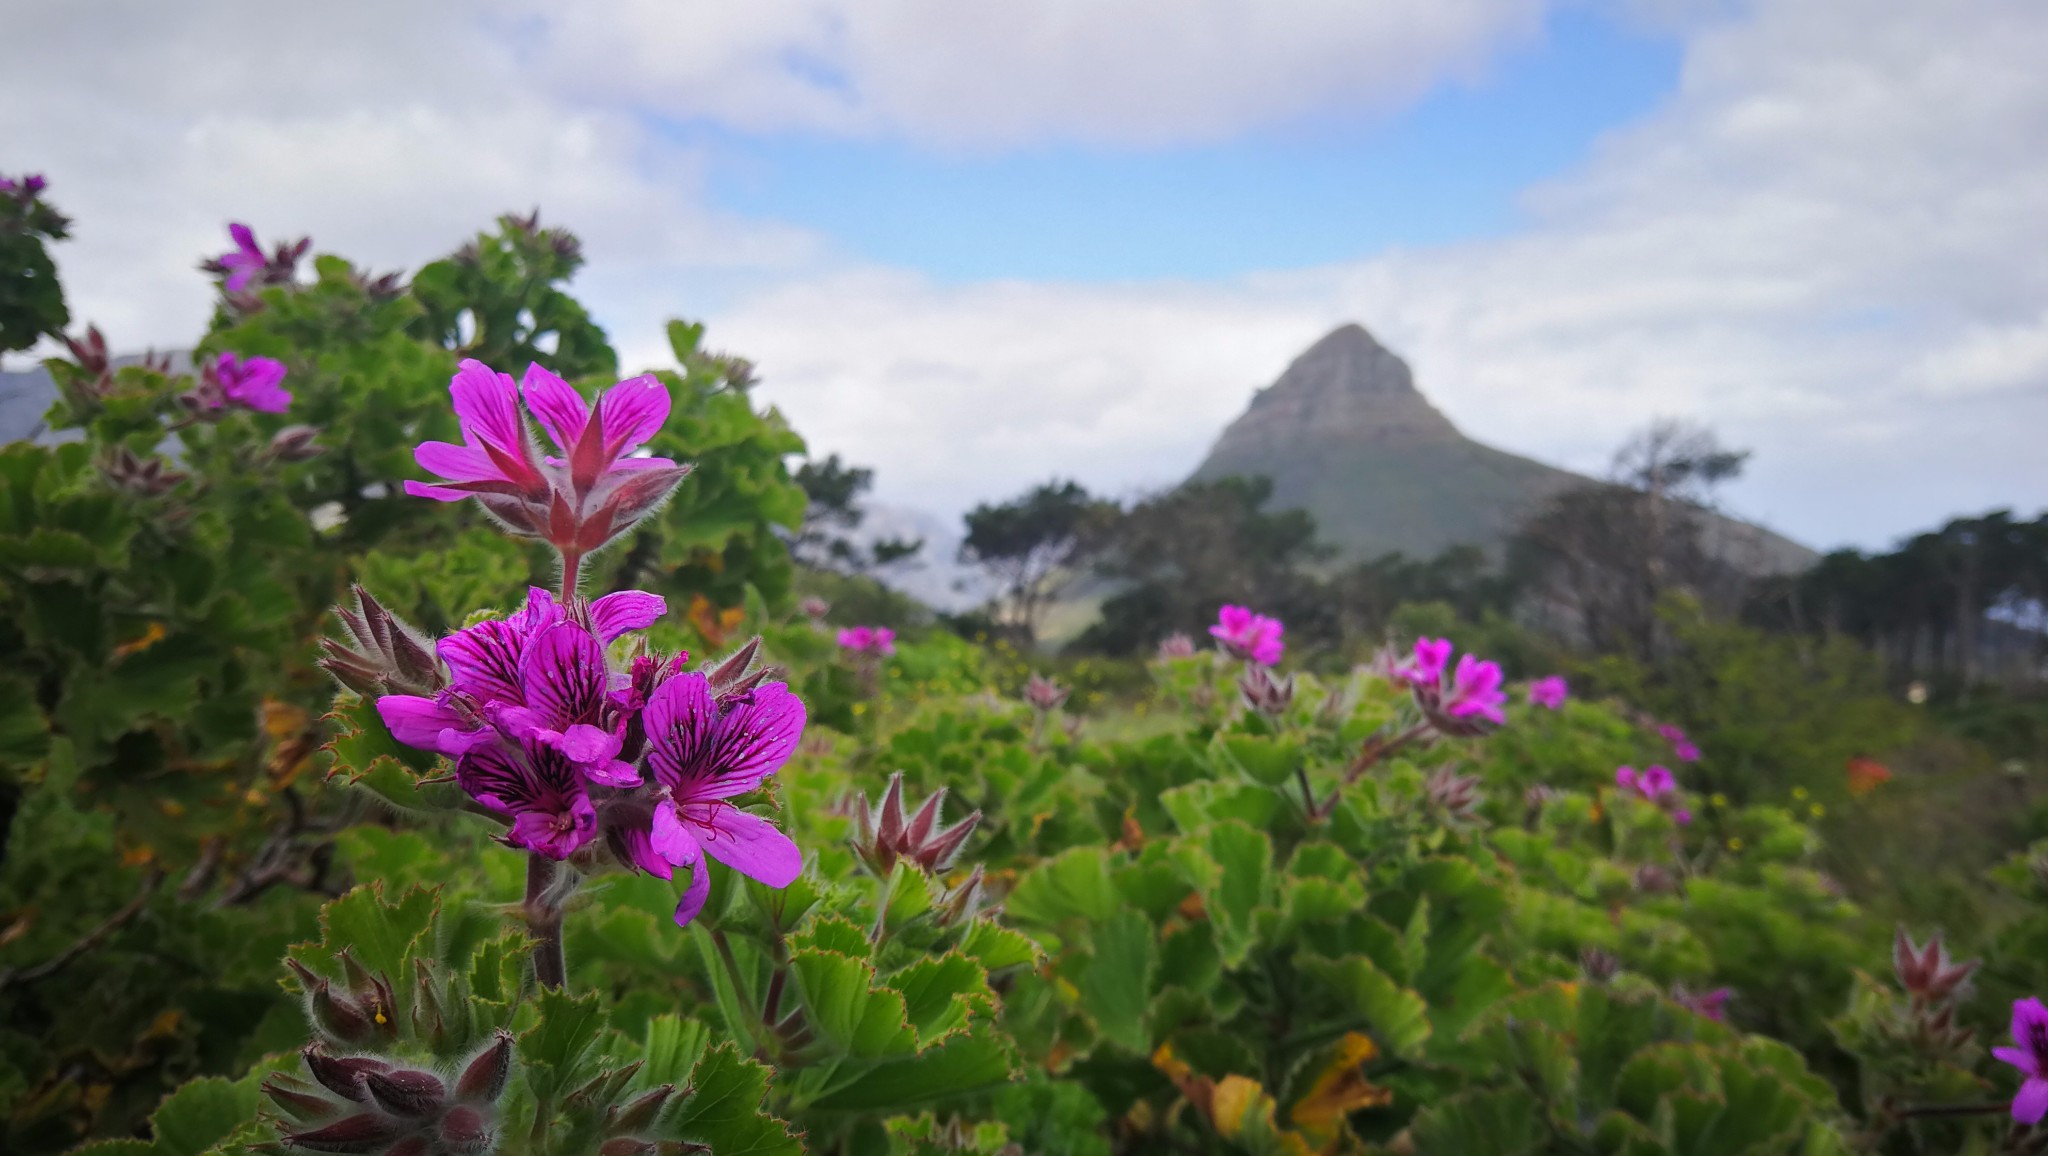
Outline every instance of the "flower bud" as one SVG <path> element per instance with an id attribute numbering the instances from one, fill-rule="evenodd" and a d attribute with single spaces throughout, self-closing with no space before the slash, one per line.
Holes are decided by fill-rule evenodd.
<path id="1" fill-rule="evenodd" d="M 300 1053 L 309 1072 L 319 1084 L 347 1100 L 359 1103 L 367 1102 L 368 1094 L 362 1084 L 362 1078 L 366 1073 L 390 1071 L 391 1065 L 381 1060 L 367 1057 L 330 1057 L 316 1045 L 310 1045 Z"/>
<path id="2" fill-rule="evenodd" d="M 469 1063 L 458 1079 L 455 1097 L 466 1103 L 494 1103 L 503 1092 L 509 1076 L 513 1052 L 513 1039 L 509 1033 L 501 1029 L 495 1035 L 492 1044 Z"/>
<path id="3" fill-rule="evenodd" d="M 353 1154 L 379 1152 L 386 1148 L 405 1131 L 399 1122 L 373 1112 L 364 1112 L 311 1131 L 285 1134 L 283 1138 L 287 1147 L 300 1148 L 322 1153 Z"/>
<path id="4" fill-rule="evenodd" d="M 281 430 L 272 438 L 265 455 L 275 460 L 287 462 L 305 462 L 322 455 L 327 451 L 315 441 L 322 431 L 309 425 L 292 425 Z"/>
<path id="5" fill-rule="evenodd" d="M 1041 713 L 1048 713 L 1062 706 L 1069 696 L 1069 690 L 1035 672 L 1029 676 L 1023 695 L 1026 702 L 1035 710 Z"/>
<path id="6" fill-rule="evenodd" d="M 911 858 L 927 875 L 947 869 L 982 818 L 979 809 L 949 828 L 941 825 L 940 813 L 945 790 L 941 789 L 928 798 L 914 816 L 906 817 L 904 810 L 902 773 L 893 773 L 881 803 L 871 809 L 863 792 L 856 803 L 853 847 L 867 865 L 879 875 L 887 876 L 899 858 Z"/>
<path id="7" fill-rule="evenodd" d="M 288 1116 L 297 1123 L 309 1123 L 327 1120 L 341 1110 L 331 1099 L 318 1093 L 311 1085 L 288 1074 L 274 1073 L 262 1080 L 260 1090 Z"/>
<path id="8" fill-rule="evenodd" d="M 1484 793 L 1480 788 L 1480 778 L 1476 775 L 1459 774 L 1452 766 L 1446 765 L 1434 770 L 1425 782 L 1425 793 L 1432 807 L 1445 812 L 1452 824 L 1471 822 L 1478 818 L 1477 809 L 1484 799 Z"/>
<path id="9" fill-rule="evenodd" d="M 937 905 L 936 918 L 939 925 L 950 927 L 972 922 L 981 912 L 985 891 L 985 872 L 982 865 L 977 864 L 968 879 L 951 889 Z"/>
<path id="10" fill-rule="evenodd" d="M 1940 1004 L 1948 1002 L 1960 992 L 1979 965 L 1975 960 L 1957 964 L 1950 959 L 1940 934 L 1934 935 L 1923 948 L 1915 944 L 1902 926 L 1896 930 L 1893 948 L 1894 971 L 1901 987 L 1919 1003 Z"/>
<path id="11" fill-rule="evenodd" d="M 1166 637 L 1159 645 L 1157 651 L 1157 659 L 1167 661 L 1192 657 L 1196 652 L 1194 640 L 1187 634 L 1177 632 Z"/>
<path id="12" fill-rule="evenodd" d="M 1268 668 L 1258 665 L 1248 665 L 1238 678 L 1238 687 L 1242 698 L 1248 708 L 1270 719 L 1277 719 L 1284 715 L 1291 705 L 1295 689 L 1294 677 L 1290 675 L 1283 679 L 1275 679 Z"/>
<path id="13" fill-rule="evenodd" d="M 799 606 L 800 612 L 807 618 L 815 622 L 822 622 L 830 612 L 830 604 L 823 599 L 815 597 L 810 597 L 802 600 Z"/>
<path id="14" fill-rule="evenodd" d="M 606 1140 L 599 1148 L 599 1156 L 654 1156 L 660 1149 L 654 1142 L 623 1136 Z"/>
<path id="15" fill-rule="evenodd" d="M 437 1129 L 441 1145 L 445 1151 L 463 1156 L 473 1156 L 490 1151 L 496 1139 L 492 1131 L 489 1118 L 477 1108 L 458 1105 L 447 1112 L 441 1120 Z"/>
<path id="16" fill-rule="evenodd" d="M 432 696 L 447 683 L 434 649 L 416 630 L 383 607 L 361 586 L 352 587 L 356 608 L 338 607 L 334 611 L 350 635 L 349 642 L 324 637 L 320 643 L 327 654 L 317 663 L 350 689 L 367 696 L 397 693 Z"/>
<path id="17" fill-rule="evenodd" d="M 1581 971 L 1589 982 L 1604 983 L 1612 979 L 1620 970 L 1620 962 L 1617 957 L 1601 949 L 1589 946 L 1581 949 L 1580 954 Z"/>
<path id="18" fill-rule="evenodd" d="M 430 1073 L 408 1069 L 399 1069 L 386 1072 L 364 1072 L 361 1083 L 378 1105 L 394 1115 L 417 1119 L 437 1114 L 446 1102 L 447 1088 L 440 1078 Z"/>
<path id="19" fill-rule="evenodd" d="M 615 1134 L 626 1134 L 641 1131 L 650 1125 L 676 1091 L 675 1084 L 664 1084 L 637 1097 L 623 1105 L 615 1105 L 607 1111 L 606 1131 Z"/>

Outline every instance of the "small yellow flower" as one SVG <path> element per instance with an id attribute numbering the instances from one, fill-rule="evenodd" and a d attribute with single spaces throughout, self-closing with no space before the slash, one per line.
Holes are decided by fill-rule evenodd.
<path id="1" fill-rule="evenodd" d="M 852 714 L 859 715 L 866 713 L 866 704 L 862 702 L 857 702 L 852 705 Z"/>
<path id="2" fill-rule="evenodd" d="M 1741 851 L 1745 842 L 1738 836 L 1729 838 L 1726 843 L 1727 848 L 1731 851 Z"/>
<path id="3" fill-rule="evenodd" d="M 1807 798 L 1809 793 L 1805 787 L 1795 787 L 1792 792 L 1792 797 L 1796 800 L 1803 800 Z"/>
<path id="4" fill-rule="evenodd" d="M 1717 807 L 1725 807 L 1729 803 L 1726 794 L 1716 792 L 1711 797 L 1711 803 Z"/>
<path id="5" fill-rule="evenodd" d="M 1825 809 L 1823 805 L 1815 803 L 1808 809 L 1812 817 L 1819 818 L 1825 816 Z"/>

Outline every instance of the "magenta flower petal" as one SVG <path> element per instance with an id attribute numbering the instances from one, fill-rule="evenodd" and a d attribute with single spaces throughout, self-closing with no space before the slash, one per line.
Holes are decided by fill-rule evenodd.
<path id="1" fill-rule="evenodd" d="M 641 720 L 649 745 L 649 767 L 680 801 L 703 801 L 727 798 L 752 790 L 790 758 L 800 740 L 806 719 L 804 704 L 781 683 L 766 683 L 739 699 L 722 705 L 712 698 L 706 677 L 699 672 L 667 679 L 651 696 Z"/>
<path id="2" fill-rule="evenodd" d="M 260 251 L 251 227 L 242 223 L 230 223 L 229 230 L 231 239 L 236 245 L 238 249 L 244 252 Z"/>
<path id="3" fill-rule="evenodd" d="M 482 701 L 523 704 L 519 673 L 520 660 L 526 641 L 525 634 L 507 620 L 481 622 L 446 636 L 437 645 L 438 654 L 451 670 L 453 687 Z"/>
<path id="4" fill-rule="evenodd" d="M 657 434 L 670 416 L 672 400 L 666 387 L 653 374 L 645 374 L 620 382 L 606 390 L 599 399 L 598 414 L 607 455 L 614 459 L 639 447 Z"/>
<path id="5" fill-rule="evenodd" d="M 1638 772 L 1631 766 L 1624 765 L 1617 768 L 1615 775 L 1615 782 L 1619 787 L 1629 790 L 1638 790 Z"/>
<path id="6" fill-rule="evenodd" d="M 1568 696 L 1568 684 L 1562 676 L 1553 675 L 1538 679 L 1530 683 L 1527 689 L 1528 700 L 1531 705 L 1543 707 L 1554 711 L 1562 708 Z"/>
<path id="7" fill-rule="evenodd" d="M 684 821 L 699 830 L 702 851 L 742 874 L 775 888 L 786 887 L 801 874 L 803 867 L 802 853 L 794 842 L 767 820 L 723 803 L 691 803 L 684 807 Z"/>
<path id="8" fill-rule="evenodd" d="M 457 783 L 480 804 L 514 818 L 514 825 L 507 838 L 513 845 L 557 859 L 565 858 L 590 840 L 596 829 L 596 815 L 580 776 L 564 755 L 542 744 L 525 741 L 516 751 L 504 744 L 490 744 L 471 751 L 456 762 Z"/>
<path id="9" fill-rule="evenodd" d="M 575 724 L 594 722 L 604 702 L 608 681 L 603 649 L 591 634 L 576 624 L 564 622 L 544 629 L 527 644 L 520 661 L 520 683 L 525 704 L 546 716 L 555 730 L 565 730 Z M 606 759 L 617 751 L 605 752 Z"/>
<path id="10" fill-rule="evenodd" d="M 592 628 L 600 640 L 608 644 L 626 633 L 647 628 L 660 619 L 667 611 L 666 601 L 660 596 L 645 592 L 628 590 L 605 595 L 591 603 L 589 610 Z"/>
<path id="11" fill-rule="evenodd" d="M 476 729 L 457 711 L 435 699 L 408 695 L 385 695 L 377 700 L 376 709 L 394 738 L 407 746 L 453 756 L 459 756 L 471 746 L 468 735 Z"/>
<path id="12" fill-rule="evenodd" d="M 579 393 L 556 374 L 535 363 L 528 366 L 522 378 L 521 389 L 527 405 L 557 447 L 567 454 L 581 437 L 589 415 L 588 407 Z"/>
<path id="13" fill-rule="evenodd" d="M 525 431 L 518 407 L 518 391 L 509 375 L 496 372 L 475 359 L 465 359 L 451 381 L 450 392 L 455 412 L 466 433 L 472 433 L 487 444 L 507 454 L 520 454 L 524 447 Z"/>
<path id="14" fill-rule="evenodd" d="M 702 848 L 672 801 L 663 801 L 653 812 L 649 834 L 650 846 L 654 853 L 671 865 L 689 867 L 698 864 L 702 857 Z"/>
<path id="15" fill-rule="evenodd" d="M 686 926 L 699 915 L 707 903 L 709 894 L 709 873 L 706 865 L 700 861 L 692 870 L 692 877 L 674 912 L 674 921 L 677 926 Z"/>
<path id="16" fill-rule="evenodd" d="M 2017 1122 L 2030 1125 L 2039 1123 L 2044 1116 L 2048 1116 L 2048 1079 L 2029 1078 L 2023 1084 L 2011 1103 L 2011 1116 Z"/>
<path id="17" fill-rule="evenodd" d="M 1646 797 L 1655 798 L 1676 789 L 1675 778 L 1667 768 L 1661 766 L 1653 765 L 1641 773 L 1640 788 Z"/>

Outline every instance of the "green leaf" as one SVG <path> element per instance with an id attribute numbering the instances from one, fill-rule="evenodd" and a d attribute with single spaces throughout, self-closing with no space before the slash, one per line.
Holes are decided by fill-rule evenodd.
<path id="1" fill-rule="evenodd" d="M 801 932 L 789 939 L 792 950 L 814 950 L 839 953 L 853 958 L 866 959 L 872 954 L 872 946 L 865 931 L 848 919 L 837 915 L 824 915 L 815 920 Z"/>
<path id="2" fill-rule="evenodd" d="M 407 888 L 394 903 L 385 901 L 382 884 L 368 884 L 357 887 L 322 907 L 323 947 L 329 962 L 345 947 L 371 972 L 383 974 L 400 985 L 409 974 L 406 957 L 432 924 L 439 901 L 436 891 L 418 886 Z"/>
<path id="3" fill-rule="evenodd" d="M 1145 1019 L 1157 967 L 1157 952 L 1152 925 L 1139 910 L 1127 909 L 1093 930 L 1093 956 L 1079 980 L 1082 1004 L 1107 1039 L 1138 1055 L 1149 1055 L 1151 1042 Z"/>
<path id="4" fill-rule="evenodd" d="M 1080 918 L 1096 923 L 1107 919 L 1124 905 L 1111 879 L 1106 848 L 1080 845 L 1031 870 L 1006 900 L 1004 909 L 1014 919 L 1048 926 L 1069 918 Z"/>
<path id="5" fill-rule="evenodd" d="M 1299 745 L 1291 740 L 1274 736 L 1244 735 L 1220 736 L 1219 741 L 1229 763 L 1257 782 L 1270 787 L 1284 783 L 1301 763 Z"/>
<path id="6" fill-rule="evenodd" d="M 1435 1103 L 1418 1113 L 1409 1129 L 1416 1156 L 1520 1156 L 1541 1151 L 1546 1136 L 1539 1103 L 1526 1091 L 1517 1087 L 1494 1090 L 1467 1092 Z"/>
<path id="7" fill-rule="evenodd" d="M 216 1077 L 208 1077 L 188 1082 L 167 1097 L 152 1117 L 155 1134 L 154 1152 L 161 1156 L 198 1156 L 221 1141 L 254 1116 L 258 1101 L 258 1089 Z"/>
<path id="8" fill-rule="evenodd" d="M 1303 969 L 1327 983 L 1352 1012 L 1367 1023 L 1376 1039 L 1388 1053 L 1405 1058 L 1411 1058 L 1431 1035 L 1427 1004 L 1418 993 L 1401 986 L 1363 957 L 1351 956 L 1338 960 L 1306 955 L 1302 960 Z"/>
<path id="9" fill-rule="evenodd" d="M 987 919 L 975 921 L 964 937 L 960 949 L 978 960 L 991 973 L 1006 968 L 1032 963 L 1039 957 L 1038 947 L 1028 936 Z"/>
<path id="10" fill-rule="evenodd" d="M 49 747 L 49 727 L 36 701 L 33 683 L 12 674 L 0 674 L 0 764 L 29 765 L 42 758 Z"/>
<path id="11" fill-rule="evenodd" d="M 540 1021 L 518 1039 L 519 1054 L 527 1066 L 526 1078 L 537 1099 L 551 1103 L 557 1095 L 574 1086 L 583 1065 L 604 1026 L 605 1017 L 596 991 L 576 997 L 555 989 L 541 989 L 537 999 Z"/>
<path id="12" fill-rule="evenodd" d="M 792 953 L 790 966 L 805 1006 L 822 1035 L 847 1053 L 869 1057 L 910 1052 L 917 1048 L 917 1037 L 909 1022 L 903 996 L 894 990 L 873 990 L 874 968 L 865 961 L 833 952 L 805 950 Z"/>
<path id="13" fill-rule="evenodd" d="M 926 957 L 888 979 L 888 986 L 902 995 L 908 1019 L 917 1034 L 917 1048 L 922 1051 L 965 1025 L 975 1007 L 993 1012 L 996 999 L 987 986 L 985 972 L 976 961 L 960 953 L 939 957 Z"/>
<path id="14" fill-rule="evenodd" d="M 704 1145 L 720 1156 L 801 1156 L 803 1146 L 799 1137 L 791 1134 L 786 1124 L 761 1110 L 771 1075 L 766 1067 L 741 1057 L 732 1043 L 725 1041 L 705 1054 L 690 1077 L 691 1095 L 665 1119 L 664 1137 Z"/>
<path id="15" fill-rule="evenodd" d="M 903 1108 L 974 1092 L 1010 1081 L 1017 1058 L 1006 1039 L 982 1027 L 968 1034 L 956 1036 L 939 1047 L 903 1061 L 879 1065 L 849 1085 L 818 1100 L 813 1106 L 826 1111 L 860 1111 Z"/>
<path id="16" fill-rule="evenodd" d="M 644 1065 L 638 1075 L 641 1085 L 651 1087 L 666 1084 L 683 1085 L 696 1066 L 709 1041 L 709 1030 L 697 1020 L 684 1020 L 671 1014 L 654 1017 L 649 1021 L 643 1056 Z"/>
<path id="17" fill-rule="evenodd" d="M 1209 854 L 1221 868 L 1220 880 L 1204 896 L 1226 964 L 1234 967 L 1243 961 L 1257 937 L 1253 911 L 1269 902 L 1272 888 L 1272 845 L 1268 835 L 1234 819 L 1215 824 L 1206 835 Z"/>

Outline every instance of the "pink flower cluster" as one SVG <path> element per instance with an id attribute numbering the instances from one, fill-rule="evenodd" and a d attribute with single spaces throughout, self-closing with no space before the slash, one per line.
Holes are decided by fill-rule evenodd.
<path id="1" fill-rule="evenodd" d="M 437 482 L 406 481 L 408 494 L 451 502 L 473 498 L 513 534 L 545 540 L 559 550 L 573 574 L 576 562 L 618 536 L 660 505 L 688 473 L 688 466 L 637 452 L 662 429 L 671 409 L 668 389 L 650 373 L 608 387 L 592 407 L 568 382 L 536 364 L 529 365 L 520 384 L 476 360 L 464 360 L 449 388 L 464 443 L 424 442 L 414 452 L 420 466 L 441 476 Z M 528 423 L 531 414 L 561 456 L 542 456 Z"/>
<path id="2" fill-rule="evenodd" d="M 1673 724 L 1660 724 L 1657 728 L 1657 733 L 1671 745 L 1674 759 L 1683 762 L 1697 762 L 1701 757 L 1701 751 L 1689 738 L 1683 729 Z"/>
<path id="3" fill-rule="evenodd" d="M 1415 642 L 1412 657 L 1394 666 L 1394 677 L 1408 684 L 1419 706 L 1439 730 L 1454 734 L 1475 734 L 1482 723 L 1503 724 L 1506 694 L 1500 689 L 1504 678 L 1499 664 L 1469 654 L 1461 655 L 1454 671 L 1449 668 L 1454 645 L 1448 640 L 1423 637 Z"/>
<path id="4" fill-rule="evenodd" d="M 757 789 L 794 753 L 807 719 L 804 705 L 786 686 L 750 669 L 756 644 L 709 671 L 684 672 L 687 654 L 639 656 L 622 670 L 610 666 L 606 648 L 620 636 L 653 624 L 667 609 L 660 596 L 632 590 L 563 606 L 545 590 L 532 589 L 525 608 L 506 618 L 478 623 L 441 638 L 436 653 L 449 672 L 439 691 L 430 695 L 388 694 L 377 699 L 377 710 L 396 740 L 455 760 L 455 780 L 478 804 L 511 820 L 503 842 L 551 859 L 566 859 L 601 837 L 619 864 L 667 879 L 680 866 L 693 872 L 674 919 L 687 925 L 709 896 L 705 855 L 773 887 L 787 886 L 803 869 L 799 848 L 767 820 L 737 808 L 729 800 Z"/>
<path id="5" fill-rule="evenodd" d="M 1527 699 L 1532 706 L 1540 706 L 1553 711 L 1561 710 L 1569 694 L 1567 681 L 1561 676 L 1553 675 L 1532 681 L 1527 688 Z"/>
<path id="6" fill-rule="evenodd" d="M 1284 655 L 1284 624 L 1276 619 L 1255 613 L 1246 607 L 1226 604 L 1219 609 L 1219 622 L 1208 629 L 1222 650 L 1235 658 L 1265 666 L 1275 666 Z"/>
<path id="7" fill-rule="evenodd" d="M 1666 767 L 1652 765 L 1639 773 L 1634 767 L 1624 765 L 1616 769 L 1615 780 L 1617 786 L 1669 811 L 1674 821 L 1682 825 L 1690 823 L 1691 812 L 1682 805 L 1682 798 L 1673 775 Z"/>
<path id="8" fill-rule="evenodd" d="M 857 654 L 870 654 L 881 657 L 894 655 L 895 632 L 889 627 L 860 625 L 842 629 L 837 636 L 837 644 L 846 651 Z"/>

